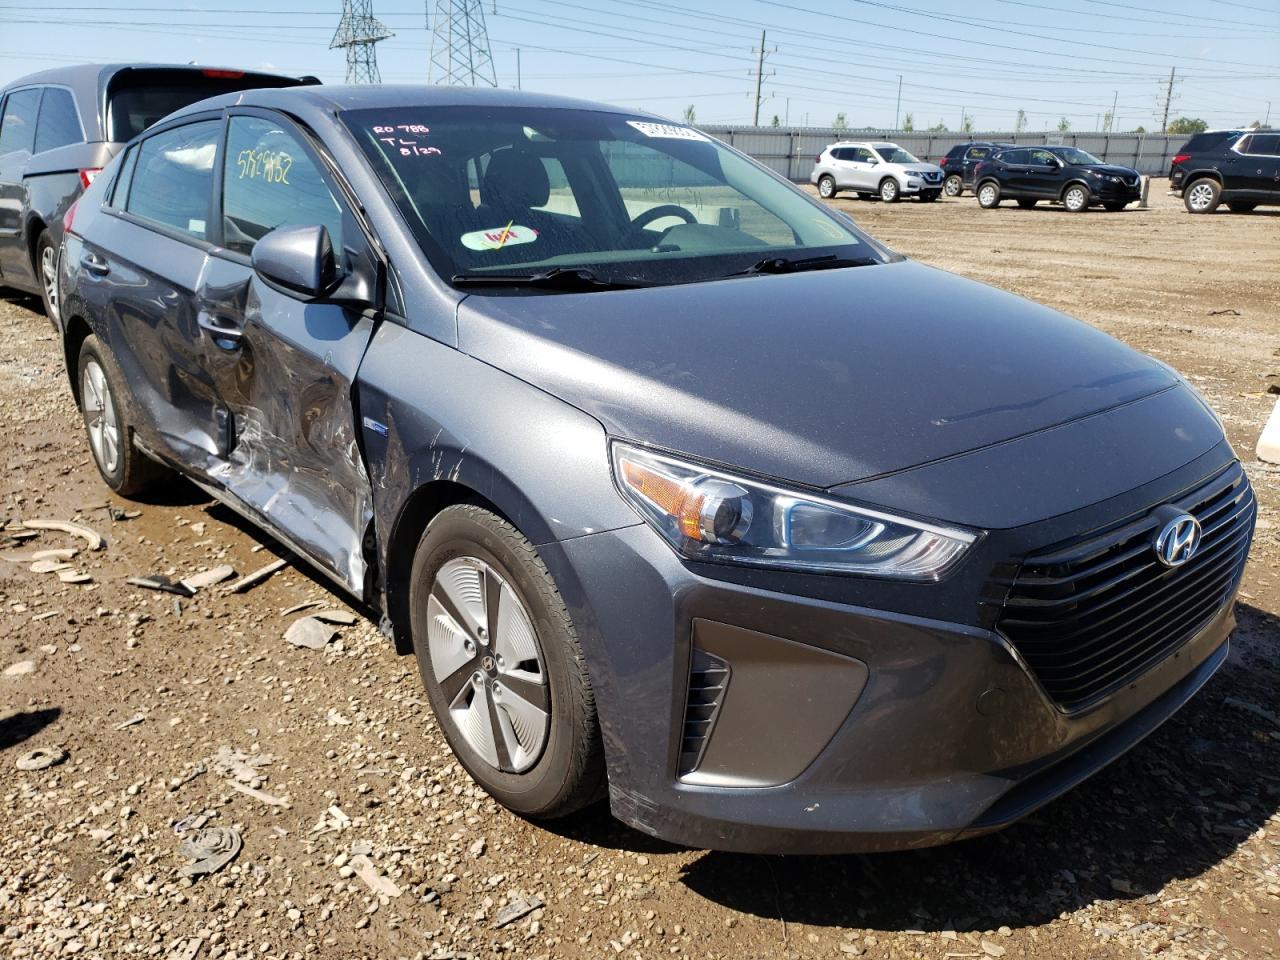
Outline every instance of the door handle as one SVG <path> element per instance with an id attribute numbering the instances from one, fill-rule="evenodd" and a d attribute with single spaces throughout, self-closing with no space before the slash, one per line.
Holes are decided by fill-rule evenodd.
<path id="1" fill-rule="evenodd" d="M 197 318 L 197 325 L 209 335 L 214 342 L 221 348 L 227 350 L 237 349 L 241 344 L 244 334 L 243 329 L 237 324 L 223 317 L 211 315 L 201 312 Z"/>
<path id="2" fill-rule="evenodd" d="M 94 253 L 85 253 L 80 260 L 80 264 L 84 269 L 93 274 L 99 276 L 104 276 L 108 275 L 110 271 L 110 267 L 106 260 Z"/>

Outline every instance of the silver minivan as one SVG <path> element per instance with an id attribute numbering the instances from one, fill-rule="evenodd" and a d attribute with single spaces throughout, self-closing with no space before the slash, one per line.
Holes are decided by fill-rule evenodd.
<path id="1" fill-rule="evenodd" d="M 942 192 L 944 174 L 940 166 L 921 161 L 908 151 L 895 144 L 887 142 L 858 142 L 843 141 L 830 145 L 817 157 L 810 179 L 824 199 L 832 199 L 839 190 L 856 191 L 860 199 L 867 200 L 877 197 L 886 202 L 894 202 L 905 196 L 916 196 L 923 201 L 935 201 Z"/>

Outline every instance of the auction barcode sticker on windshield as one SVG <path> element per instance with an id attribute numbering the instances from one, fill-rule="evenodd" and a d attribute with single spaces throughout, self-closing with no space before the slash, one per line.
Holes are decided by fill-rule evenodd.
<path id="1" fill-rule="evenodd" d="M 627 121 L 628 125 L 650 138 L 678 139 L 704 142 L 709 139 L 700 132 L 690 127 L 678 125 L 639 121 Z"/>

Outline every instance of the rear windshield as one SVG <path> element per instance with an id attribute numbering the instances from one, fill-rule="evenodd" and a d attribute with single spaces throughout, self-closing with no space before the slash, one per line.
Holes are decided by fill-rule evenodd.
<path id="1" fill-rule="evenodd" d="M 236 71 L 164 70 L 130 69 L 120 73 L 112 80 L 108 89 L 107 141 L 126 142 L 170 113 L 204 99 L 226 93 L 255 88 L 273 88 L 299 85 L 310 81 L 275 75 Z"/>
<path id="2" fill-rule="evenodd" d="M 1215 131 L 1195 135 L 1182 146 L 1178 153 L 1190 153 L 1201 152 L 1211 149 L 1234 139 L 1239 136 L 1239 131 Z"/>

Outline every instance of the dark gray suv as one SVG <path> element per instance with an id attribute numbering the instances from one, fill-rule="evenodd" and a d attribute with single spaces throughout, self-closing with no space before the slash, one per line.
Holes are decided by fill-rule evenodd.
<path id="1" fill-rule="evenodd" d="M 64 212 L 123 145 L 151 124 L 184 105 L 218 94 L 253 87 L 276 87 L 319 82 L 312 78 L 294 78 L 257 72 L 188 66 L 97 64 L 52 69 L 23 77 L 0 90 L 0 285 L 42 295 L 46 312 L 52 317 L 57 313 L 56 254 L 59 225 Z"/>
<path id="2" fill-rule="evenodd" d="M 614 814 L 639 830 L 685 844 L 734 850 L 823 852 L 915 847 L 995 829 L 1047 802 L 1132 747 L 1194 694 L 1224 660 L 1255 513 L 1253 494 L 1214 414 L 1175 371 L 1044 306 L 899 257 L 769 170 L 690 127 L 599 104 L 487 89 L 312 87 L 219 98 L 181 110 L 134 141 L 73 208 L 62 257 L 63 346 L 95 461 L 110 488 L 133 495 L 174 469 L 265 528 L 377 615 L 403 652 L 414 654 L 436 719 L 461 763 L 497 800 L 528 817 L 564 816 L 607 792 Z"/>

